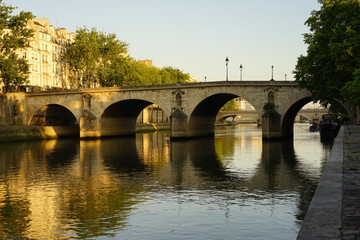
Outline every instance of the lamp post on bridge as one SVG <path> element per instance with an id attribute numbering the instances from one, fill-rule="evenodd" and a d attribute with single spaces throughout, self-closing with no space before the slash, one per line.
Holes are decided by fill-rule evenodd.
<path id="1" fill-rule="evenodd" d="M 240 67 L 240 81 L 242 81 L 242 73 L 243 67 L 241 63 L 239 69 Z"/>
<path id="2" fill-rule="evenodd" d="M 228 81 L 228 67 L 229 59 L 227 56 L 225 60 L 226 66 L 226 81 Z"/>
<path id="3" fill-rule="evenodd" d="M 271 80 L 274 80 L 273 75 L 274 66 L 272 64 L 271 69 L 272 69 Z"/>

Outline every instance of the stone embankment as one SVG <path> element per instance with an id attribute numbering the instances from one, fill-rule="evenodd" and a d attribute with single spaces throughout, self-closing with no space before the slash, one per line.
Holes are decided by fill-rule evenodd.
<path id="1" fill-rule="evenodd" d="M 342 127 L 336 139 L 329 158 L 327 162 L 315 193 L 304 220 L 297 239 L 300 240 L 326 240 L 330 239 L 353 240 L 360 239 L 360 126 Z"/>
<path id="2" fill-rule="evenodd" d="M 79 137 L 79 126 L 5 126 L 0 127 L 0 142 L 13 141 L 33 140 L 48 139 L 60 138 L 69 137 Z M 165 123 L 159 123 L 157 124 L 138 124 L 136 128 L 137 132 L 157 131 L 164 130 L 169 130 L 169 124 Z"/>
<path id="3" fill-rule="evenodd" d="M 0 127 L 0 142 L 11 141 L 33 140 L 44 139 L 58 138 L 67 137 L 75 137 L 79 135 L 79 131 L 77 126 L 68 126 L 64 127 L 60 126 L 7 126 L 5 127 Z"/>

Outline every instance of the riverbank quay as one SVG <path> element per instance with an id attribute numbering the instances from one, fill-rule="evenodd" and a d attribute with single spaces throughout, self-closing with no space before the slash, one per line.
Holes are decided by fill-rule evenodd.
<path id="1" fill-rule="evenodd" d="M 35 140 L 46 139 L 62 138 L 69 137 L 74 137 L 78 136 L 79 131 L 77 126 L 68 126 L 64 127 L 60 126 L 2 126 L 0 129 L 0 142 L 19 141 Z"/>
<path id="2" fill-rule="evenodd" d="M 65 138 L 72 137 L 79 137 L 79 126 L 0 126 L 0 142 L 19 141 L 35 140 L 48 139 Z M 143 132 L 162 131 L 171 129 L 169 123 L 153 123 L 151 124 L 137 124 L 136 132 Z"/>
<path id="3" fill-rule="evenodd" d="M 331 239 L 354 240 L 360 239 L 360 126 L 356 125 L 348 126 L 343 126 L 340 130 L 338 135 L 335 139 L 332 150 L 326 164 L 313 198 L 306 215 L 297 238 L 297 240 L 326 240 Z"/>
<path id="4" fill-rule="evenodd" d="M 64 138 L 73 137 L 79 137 L 79 126 L 0 126 L 0 142 L 17 141 L 37 140 L 48 139 Z M 138 123 L 136 126 L 136 133 L 159 131 L 170 131 L 170 123 Z M 234 122 L 232 123 L 216 123 L 214 127 L 231 126 L 235 125 L 240 123 L 238 122 Z"/>

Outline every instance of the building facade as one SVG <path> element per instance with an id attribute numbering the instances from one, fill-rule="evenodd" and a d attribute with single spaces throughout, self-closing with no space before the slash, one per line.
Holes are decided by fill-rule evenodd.
<path id="1" fill-rule="evenodd" d="M 61 89 L 69 88 L 70 84 L 69 85 L 65 64 L 62 63 L 61 58 L 61 54 L 68 45 L 75 38 L 75 33 L 68 33 L 65 28 L 57 28 L 49 24 L 49 18 L 41 18 L 39 19 L 33 19 L 28 21 L 28 28 L 34 30 L 33 37 L 26 48 L 17 51 L 17 54 L 27 60 L 29 64 L 30 70 L 28 81 L 25 85 L 26 91 L 42 90 Z"/>

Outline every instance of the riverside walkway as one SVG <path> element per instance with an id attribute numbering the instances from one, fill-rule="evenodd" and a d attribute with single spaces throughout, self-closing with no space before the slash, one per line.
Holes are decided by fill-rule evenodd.
<path id="1" fill-rule="evenodd" d="M 300 230 L 297 240 L 327 240 L 331 239 L 352 240 L 360 240 L 360 126 L 343 126 L 335 140 L 333 148 L 325 166 L 324 170 L 313 198 Z"/>

